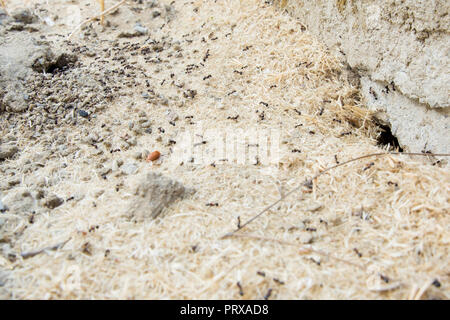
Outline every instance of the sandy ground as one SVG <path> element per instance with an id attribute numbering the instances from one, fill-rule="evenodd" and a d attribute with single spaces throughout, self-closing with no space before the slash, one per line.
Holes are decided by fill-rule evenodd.
<path id="1" fill-rule="evenodd" d="M 377 142 L 378 129 L 365 111 L 352 75 L 298 21 L 265 1 L 129 1 L 107 17 L 105 26 L 94 20 L 68 38 L 79 22 L 96 15 L 100 8 L 94 0 L 54 1 L 8 1 L 8 12 L 27 7 L 38 19 L 21 27 L 0 26 L 3 39 L 29 37 L 45 41 L 55 53 L 65 52 L 77 58 L 60 68 L 30 74 L 23 89 L 27 96 L 27 108 L 19 112 L 7 109 L 0 112 L 1 145 L 18 149 L 0 163 L 2 212 L 0 216 L 0 297 L 6 299 L 266 299 L 448 299 L 450 295 L 448 258 L 450 177 L 445 158 L 398 156 L 365 159 L 334 170 L 286 199 L 239 232 L 240 237 L 220 239 L 305 180 L 325 168 L 361 155 L 387 150 Z M 159 172 L 196 191 L 171 204 L 156 218 L 135 219 L 128 213 L 137 200 L 132 188 L 149 172 Z M 261 147 L 257 138 L 243 136 L 251 130 L 264 134 L 276 148 L 267 162 L 251 149 Z M 210 147 L 224 137 L 237 136 L 237 148 L 214 157 Z M 153 162 L 144 161 L 148 152 L 161 151 L 162 157 Z M 107 8 L 120 1 L 106 1 Z"/>

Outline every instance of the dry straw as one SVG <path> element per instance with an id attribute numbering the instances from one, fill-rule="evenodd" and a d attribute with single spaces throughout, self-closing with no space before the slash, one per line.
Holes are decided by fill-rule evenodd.
<path id="1" fill-rule="evenodd" d="M 6 0 L 0 0 L 0 4 L 3 9 L 4 9 L 7 14 L 8 14 L 7 8 L 6 5 Z"/>
<path id="2" fill-rule="evenodd" d="M 113 12 L 127 1 L 125 0 L 124 0 L 118 3 L 110 8 L 106 10 L 104 10 L 104 0 L 100 0 L 100 3 L 102 12 L 99 14 L 93 17 L 89 18 L 80 24 L 69 34 L 68 39 L 69 39 L 86 24 L 95 21 L 100 17 L 102 25 L 104 22 L 104 17 L 109 14 Z"/>

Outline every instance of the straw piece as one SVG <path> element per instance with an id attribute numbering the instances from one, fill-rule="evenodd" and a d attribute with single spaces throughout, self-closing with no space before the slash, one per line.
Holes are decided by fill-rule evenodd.
<path id="1" fill-rule="evenodd" d="M 126 2 L 126 0 L 124 0 L 122 1 L 110 8 L 106 10 L 101 12 L 100 14 L 88 19 L 87 20 L 83 22 L 74 29 L 68 37 L 69 40 L 78 30 L 79 30 L 86 24 L 93 21 L 97 19 L 105 16 L 112 12 Z M 103 6 L 102 9 L 104 7 L 104 3 L 103 2 Z"/>

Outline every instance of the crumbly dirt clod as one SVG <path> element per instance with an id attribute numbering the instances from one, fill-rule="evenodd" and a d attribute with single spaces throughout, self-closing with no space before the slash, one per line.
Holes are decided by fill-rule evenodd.
<path id="1" fill-rule="evenodd" d="M 134 219 L 141 220 L 148 218 L 155 218 L 159 216 L 163 210 L 175 201 L 183 197 L 186 193 L 186 189 L 182 184 L 177 181 L 173 180 L 158 173 L 148 173 L 143 176 L 141 180 L 133 189 L 135 197 L 131 200 L 129 212 Z M 188 191 L 188 193 L 193 193 L 192 191 Z"/>

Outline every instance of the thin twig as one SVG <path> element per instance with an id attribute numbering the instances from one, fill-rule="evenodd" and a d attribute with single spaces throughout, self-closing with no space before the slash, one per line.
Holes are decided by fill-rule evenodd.
<path id="1" fill-rule="evenodd" d="M 86 24 L 104 16 L 112 12 L 127 1 L 128 0 L 124 0 L 122 1 L 110 8 L 100 13 L 100 14 L 86 20 L 76 27 L 68 37 L 69 40 L 78 30 L 79 30 Z"/>
<path id="2" fill-rule="evenodd" d="M 305 180 L 302 184 L 285 194 L 278 200 L 273 203 L 251 218 L 249 220 L 233 231 L 226 234 L 219 239 L 222 239 L 233 236 L 237 232 L 241 230 L 249 224 L 255 220 L 275 206 L 284 200 L 290 195 L 297 191 L 302 187 L 311 187 L 314 180 L 328 172 L 334 169 L 356 161 L 372 157 L 379 157 L 389 155 L 398 155 L 421 156 L 429 156 L 450 157 L 450 154 L 417 153 L 391 152 L 387 153 L 375 153 L 362 156 L 349 160 L 327 168 L 317 174 L 310 179 Z"/>
<path id="3" fill-rule="evenodd" d="M 5 0 L 0 0 L 0 4 L 1 6 L 4 10 L 7 15 L 10 16 L 10 15 L 7 9 Z"/>
<path id="4" fill-rule="evenodd" d="M 71 240 L 71 238 L 70 238 L 65 241 L 52 246 L 47 247 L 42 249 L 37 250 L 23 253 L 21 253 L 22 258 L 26 259 L 29 258 L 33 257 L 44 252 L 48 250 L 57 250 L 63 247 L 67 242 Z"/>
<path id="5" fill-rule="evenodd" d="M 306 254 L 311 252 L 346 264 L 351 265 L 360 269 L 366 272 L 366 268 L 358 264 L 342 259 L 332 256 L 329 254 L 323 251 L 312 248 L 314 247 L 308 246 L 299 246 L 298 244 L 291 242 L 284 241 L 265 237 L 255 236 L 247 234 L 233 234 L 228 237 L 230 237 L 247 238 L 256 240 L 276 242 L 277 243 L 284 245 L 294 246 L 299 248 L 302 252 L 302 253 Z"/>
<path id="6" fill-rule="evenodd" d="M 100 5 L 102 13 L 105 9 L 105 5 L 104 0 L 100 0 Z M 100 21 L 103 26 L 104 24 L 104 15 L 102 14 L 100 18 L 101 19 Z"/>

